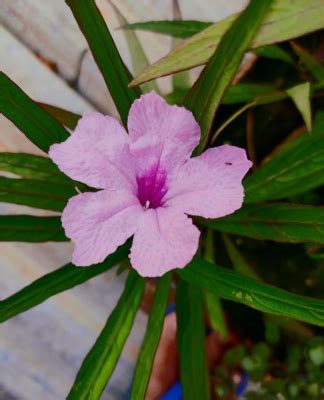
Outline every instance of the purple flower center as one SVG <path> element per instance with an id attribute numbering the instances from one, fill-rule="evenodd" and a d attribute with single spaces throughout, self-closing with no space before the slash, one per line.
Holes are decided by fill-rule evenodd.
<path id="1" fill-rule="evenodd" d="M 167 191 L 166 179 L 167 177 L 166 171 L 160 168 L 159 169 L 159 165 L 155 165 L 155 166 L 146 171 L 144 175 L 137 177 L 138 193 L 138 198 L 142 206 L 148 209 L 149 208 L 155 209 L 163 205 L 163 198 Z"/>

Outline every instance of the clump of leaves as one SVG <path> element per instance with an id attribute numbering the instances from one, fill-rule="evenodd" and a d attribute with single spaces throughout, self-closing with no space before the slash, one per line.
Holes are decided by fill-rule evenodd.
<path id="1" fill-rule="evenodd" d="M 322 398 L 324 391 L 324 381 L 323 377 L 324 367 L 324 337 L 315 337 L 306 342 L 304 341 L 288 340 L 283 351 L 282 342 L 280 345 L 267 342 L 261 342 L 253 344 L 247 342 L 233 347 L 226 351 L 220 364 L 215 367 L 213 372 L 214 386 L 214 394 L 217 399 L 229 399 L 236 393 L 244 396 L 246 400 L 271 399 L 275 398 L 288 400 L 299 399 L 317 399 Z"/>
<path id="2" fill-rule="evenodd" d="M 196 21 L 166 21 L 143 23 L 132 28 L 146 28 L 182 38 L 191 37 L 165 58 L 146 69 L 134 80 L 122 61 L 108 28 L 93 0 L 66 0 L 88 43 L 118 110 L 122 123 L 126 124 L 129 108 L 142 92 L 139 84 L 202 64 L 207 64 L 191 88 L 185 75 L 177 76 L 173 92 L 166 96 L 169 101 L 184 105 L 193 112 L 202 129 L 201 138 L 196 154 L 208 147 L 225 142 L 247 147 L 255 169 L 244 182 L 246 197 L 242 209 L 230 216 L 214 220 L 196 220 L 204 234 L 200 252 L 185 269 L 173 271 L 177 278 L 176 298 L 181 379 L 185 399 L 209 399 L 211 391 L 204 347 L 204 315 L 206 308 L 212 324 L 223 336 L 227 335 L 223 305 L 230 319 L 239 314 L 241 326 L 252 325 L 255 330 L 261 315 L 255 311 L 250 318 L 245 318 L 239 303 L 264 314 L 262 318 L 269 327 L 274 319 L 280 330 L 297 332 L 308 337 L 316 328 L 305 325 L 324 326 L 324 301 L 316 298 L 321 296 L 320 283 L 323 275 L 324 215 L 323 211 L 324 153 L 324 117 L 321 100 L 324 78 L 320 56 L 322 45 L 308 38 L 296 38 L 323 28 L 324 14 L 321 0 L 274 0 L 263 2 L 251 0 L 245 11 L 210 26 Z M 99 399 L 117 363 L 137 312 L 144 289 L 144 279 L 131 269 L 119 301 L 82 365 L 67 399 Z M 0 170 L 16 174 L 19 178 L 0 177 L 0 201 L 61 212 L 72 195 L 91 189 L 64 176 L 48 158 L 26 154 L 2 153 L 0 157 Z M 8 118 L 40 149 L 47 152 L 52 144 L 66 140 L 80 117 L 60 108 L 35 102 L 4 74 L 0 72 L 0 112 Z M 254 380 L 260 381 L 269 373 L 274 375 L 261 386 L 268 395 L 279 380 L 280 389 L 292 396 L 297 393 L 317 394 L 321 383 L 319 372 L 323 367 L 320 339 L 315 339 L 305 347 L 290 351 L 282 365 L 290 369 L 291 377 L 304 377 L 307 384 L 302 388 L 292 379 L 286 384 L 285 378 L 276 376 L 271 369 L 272 351 L 264 344 L 236 349 L 240 359 L 240 368 L 246 370 Z M 130 246 L 128 241 L 102 263 L 92 267 L 80 268 L 67 264 L 0 302 L 0 322 L 5 321 L 39 304 L 56 294 L 80 284 L 126 261 Z M 162 328 L 172 277 L 170 272 L 156 281 L 157 288 L 131 390 L 131 399 L 144 399 L 151 370 Z M 67 240 L 58 217 L 38 217 L 26 215 L 0 216 L 0 240 L 35 242 Z M 239 70 L 244 55 L 251 50 L 254 62 Z M 299 278 L 304 265 L 312 266 L 303 286 Z M 139 43 L 130 29 L 128 43 Z M 276 342 L 276 330 L 268 330 L 268 337 Z M 132 54 L 145 63 L 143 51 Z M 226 356 L 228 363 L 232 362 L 234 350 Z M 223 396 L 232 389 L 223 385 Z M 273 44 L 293 39 L 294 43 Z M 295 250 L 299 257 L 290 257 Z M 286 280 L 289 274 L 296 279 Z"/>

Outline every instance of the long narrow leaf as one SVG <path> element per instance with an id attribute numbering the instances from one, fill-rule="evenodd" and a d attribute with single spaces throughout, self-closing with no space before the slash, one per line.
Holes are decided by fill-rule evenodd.
<path id="1" fill-rule="evenodd" d="M 12 203 L 17 204 L 24 205 L 36 208 L 58 211 L 62 211 L 64 208 L 69 198 L 77 194 L 76 189 L 68 185 L 57 183 L 54 184 L 43 181 L 28 179 L 13 179 L 4 177 L 0 177 L 0 202 Z"/>
<path id="2" fill-rule="evenodd" d="M 78 24 L 88 42 L 90 48 L 98 66 L 102 74 L 122 120 L 125 126 L 127 123 L 127 117 L 130 106 L 136 98 L 141 94 L 139 88 L 133 89 L 129 88 L 128 85 L 132 77 L 123 62 L 111 35 L 104 20 L 97 7 L 94 0 L 65 0 L 71 9 Z"/>
<path id="3" fill-rule="evenodd" d="M 228 333 L 221 300 L 216 293 L 212 293 L 208 291 L 204 292 L 205 297 L 205 301 L 211 326 L 216 331 L 224 338 L 228 337 Z M 213 231 L 208 228 L 205 240 L 205 244 L 204 259 L 212 263 L 215 263 L 215 257 L 213 237 Z"/>
<path id="4" fill-rule="evenodd" d="M 262 2 L 258 0 L 251 0 L 248 6 L 236 20 L 223 37 L 217 49 L 198 79 L 186 97 L 184 103 L 194 114 L 201 128 L 201 139 L 198 148 L 198 153 L 202 151 L 206 144 L 215 113 L 219 105 L 227 87 L 239 66 L 245 52 L 269 10 L 273 0 Z"/>
<path id="5" fill-rule="evenodd" d="M 229 86 L 227 89 L 221 102 L 226 105 L 230 105 L 242 103 L 249 102 L 253 101 L 256 97 L 268 95 L 276 92 L 276 88 L 272 85 L 265 84 L 245 83 L 237 83 L 239 84 Z"/>
<path id="6" fill-rule="evenodd" d="M 67 127 L 73 130 L 76 126 L 78 121 L 81 117 L 81 115 L 79 115 L 70 111 L 68 111 L 59 107 L 44 103 L 42 103 L 38 102 L 38 103 L 41 107 L 55 118 L 62 124 Z"/>
<path id="7" fill-rule="evenodd" d="M 210 22 L 207 22 L 191 20 L 160 20 L 158 21 L 150 21 L 140 22 L 128 24 L 123 25 L 122 28 L 126 30 L 141 30 L 163 34 L 171 36 L 177 38 L 181 39 L 185 39 L 190 37 L 200 32 L 214 23 Z"/>
<path id="8" fill-rule="evenodd" d="M 271 93 L 265 94 L 259 94 L 252 102 L 250 98 L 249 100 L 249 95 L 246 96 L 246 101 L 251 101 L 239 109 L 226 120 L 216 131 L 213 135 L 211 139 L 211 144 L 213 144 L 221 132 L 232 122 L 244 112 L 255 107 L 264 105 L 284 100 L 289 97 L 288 93 L 289 89 L 283 91 L 275 91 Z M 310 96 L 314 95 L 317 91 L 324 88 L 324 81 L 318 83 L 310 85 Z M 228 88 L 227 92 L 230 92 L 230 88 Z M 223 99 L 224 102 L 226 94 Z"/>
<path id="9" fill-rule="evenodd" d="M 172 83 L 173 91 L 176 92 L 179 90 L 182 91 L 188 91 L 191 85 L 190 84 L 190 76 L 188 71 L 184 71 L 172 75 Z M 176 20 L 182 20 L 182 16 L 178 0 L 173 0 L 173 18 Z M 172 40 L 172 47 L 175 48 L 179 46 L 183 41 L 183 40 L 179 38 L 173 37 Z"/>
<path id="10" fill-rule="evenodd" d="M 131 390 L 131 400 L 144 400 L 156 351 L 162 331 L 165 314 L 172 275 L 172 273 L 168 273 L 159 280 L 156 291 L 152 308 L 150 313 L 145 336 L 141 348 L 139 356 L 135 370 L 133 382 Z"/>
<path id="11" fill-rule="evenodd" d="M 288 52 L 284 50 L 278 45 L 270 45 L 262 47 L 253 50 L 253 53 L 261 57 L 273 59 L 282 61 L 286 63 L 294 65 L 295 61 L 294 60 Z"/>
<path id="12" fill-rule="evenodd" d="M 299 45 L 295 43 L 291 43 L 292 48 L 299 57 L 301 61 L 312 76 L 319 82 L 320 82 L 324 81 L 324 67 L 316 58 L 312 56 L 309 52 Z"/>
<path id="13" fill-rule="evenodd" d="M 0 301 L 0 322 L 3 322 L 15 316 L 36 306 L 51 297 L 61 292 L 65 291 L 83 283 L 92 278 L 97 276 L 110 269 L 127 257 L 130 245 L 127 244 L 117 249 L 115 253 L 107 258 L 103 263 L 88 267 L 76 267 L 72 264 L 68 264 L 38 279 L 31 284 L 4 300 Z"/>
<path id="14" fill-rule="evenodd" d="M 100 335 L 85 359 L 78 373 L 73 386 L 67 398 L 69 400 L 83 400 L 88 399 L 95 400 L 100 399 L 102 393 L 116 365 L 130 331 L 143 293 L 145 280 L 138 275 L 133 269 L 129 275 L 123 293 L 111 315 L 109 317 Z"/>
<path id="15" fill-rule="evenodd" d="M 65 236 L 62 227 L 60 217 L 41 217 L 25 215 L 0 215 L 0 241 L 12 241 L 35 242 L 60 241 L 64 241 L 68 240 Z"/>
<path id="16" fill-rule="evenodd" d="M 235 271 L 240 274 L 245 276 L 256 281 L 262 281 L 262 280 L 257 273 L 248 263 L 244 257 L 239 251 L 227 235 L 223 234 L 222 236 L 224 244 Z"/>
<path id="17" fill-rule="evenodd" d="M 255 309 L 272 314 L 288 317 L 303 321 L 320 326 L 324 326 L 324 300 L 313 299 L 297 295 L 275 287 L 252 280 L 234 272 L 199 259 L 194 259 L 186 268 L 177 271 L 181 278 L 190 283 L 206 290 L 215 291 L 220 297 L 244 304 Z"/>
<path id="18" fill-rule="evenodd" d="M 176 19 L 172 21 L 166 20 L 152 21 L 148 21 L 129 24 L 125 24 L 122 28 L 126 30 L 139 30 L 148 31 L 171 36 L 175 38 L 183 39 L 187 39 L 200 32 L 212 25 L 212 22 L 207 22 L 191 20 L 184 20 Z M 288 52 L 282 49 L 277 45 L 269 45 L 267 46 L 258 48 L 253 51 L 256 54 L 262 57 L 279 60 L 291 64 L 295 62 Z"/>
<path id="19" fill-rule="evenodd" d="M 135 32 L 131 30 L 125 30 L 125 36 L 132 61 L 134 71 L 135 75 L 139 74 L 142 71 L 150 64 L 144 50 Z M 159 93 L 159 89 L 156 82 L 151 81 L 141 87 L 143 94 L 153 90 L 157 93 Z M 127 21 L 124 16 L 112 1 L 109 1 L 114 10 L 119 21 L 121 25 L 126 25 Z"/>
<path id="20" fill-rule="evenodd" d="M 47 152 L 50 146 L 54 143 L 60 142 L 64 140 L 69 136 L 69 132 L 53 117 L 29 97 L 12 81 L 2 72 L 0 72 L 0 113 L 2 113 L 10 120 L 25 134 L 27 138 L 42 150 Z"/>
<path id="21" fill-rule="evenodd" d="M 255 205 L 251 204 L 246 205 L 232 215 L 214 220 L 206 219 L 201 219 L 200 223 L 205 226 L 225 232 L 253 238 L 263 240 L 271 240 L 281 242 L 297 243 L 304 242 L 314 242 L 324 244 L 324 208 L 309 206 L 284 203 L 270 203 L 268 204 L 259 204 Z"/>
<path id="22" fill-rule="evenodd" d="M 260 29 L 255 36 L 249 47 L 251 49 L 291 39 L 315 31 L 324 27 L 324 12 L 322 0 L 284 0 L 275 0 L 269 13 L 264 20 Z M 210 58 L 213 54 L 223 36 L 235 19 L 237 15 L 233 15 L 225 19 L 214 24 L 186 41 L 183 45 L 176 49 L 141 73 L 132 83 L 134 86 L 150 80 L 207 63 Z M 265 1 L 259 1 L 259 3 L 268 3 Z"/>
<path id="23" fill-rule="evenodd" d="M 263 166 L 253 174 L 247 177 L 245 181 L 245 202 L 254 202 L 278 199 L 287 197 L 302 193 L 308 190 L 319 186 L 324 183 L 324 113 L 318 113 L 315 119 L 312 135 L 306 134 L 295 140 L 285 147 L 278 155 Z"/>
<path id="24" fill-rule="evenodd" d="M 235 271 L 249 278 L 262 282 L 262 280 L 258 274 L 249 264 L 243 255 L 234 244 L 227 235 L 223 234 L 223 239 L 226 249 Z M 299 321 L 293 320 L 293 319 L 271 314 L 264 314 L 265 320 L 269 320 L 273 323 L 275 323 L 284 330 L 294 336 L 298 334 L 302 337 L 312 337 L 312 332 L 306 325 Z"/>
<path id="25" fill-rule="evenodd" d="M 53 183 L 57 183 L 66 184 L 71 186 L 75 186 L 75 182 L 74 182 L 60 171 L 56 165 L 48 158 L 32 154 L 18 153 L 14 153 L 0 152 L 0 171 L 4 171 L 12 173 L 24 178 L 47 181 Z"/>
<path id="26" fill-rule="evenodd" d="M 206 400 L 210 399 L 209 377 L 205 347 L 205 330 L 203 314 L 203 301 L 200 289 L 180 279 L 177 284 L 176 301 L 177 325 L 177 342 L 180 360 L 180 373 L 184 399 L 189 400 L 193 400 L 202 399 Z"/>
<path id="27" fill-rule="evenodd" d="M 291 97 L 303 118 L 308 131 L 310 132 L 312 128 L 312 123 L 311 106 L 310 101 L 311 89 L 309 81 L 304 83 L 299 84 L 287 90 L 287 94 Z"/>

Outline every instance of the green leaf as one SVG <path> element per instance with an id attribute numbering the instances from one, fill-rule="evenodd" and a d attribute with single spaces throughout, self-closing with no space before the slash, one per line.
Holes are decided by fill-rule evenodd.
<path id="1" fill-rule="evenodd" d="M 177 343 L 180 360 L 180 373 L 184 399 L 189 400 L 193 400 L 202 399 L 206 400 L 210 399 L 209 375 L 206 356 L 205 345 L 205 330 L 203 314 L 203 301 L 200 289 L 187 283 L 180 278 L 177 284 L 176 299 L 177 329 Z"/>
<path id="2" fill-rule="evenodd" d="M 276 156 L 254 173 L 246 178 L 244 183 L 245 189 L 245 202 L 254 202 L 284 198 L 305 192 L 310 189 L 320 186 L 324 183 L 324 113 L 318 113 L 315 119 L 313 130 L 311 135 L 306 134 L 293 141 L 288 145 Z"/>
<path id="3" fill-rule="evenodd" d="M 143 30 L 171 36 L 175 38 L 186 39 L 191 37 L 214 24 L 211 22 L 207 22 L 191 20 L 180 20 L 176 18 L 174 21 L 165 20 L 155 21 L 148 21 L 130 24 L 125 24 L 122 28 L 126 30 Z M 291 64 L 295 63 L 290 54 L 276 45 L 269 45 L 264 47 L 256 49 L 252 52 L 262 57 L 279 60 Z"/>
<path id="4" fill-rule="evenodd" d="M 294 243 L 307 242 L 324 243 L 324 208 L 301 205 L 278 203 L 270 203 L 268 204 L 249 204 L 229 216 L 213 220 L 209 219 L 199 219 L 201 225 L 225 232 L 262 240 L 273 240 L 273 241 Z"/>
<path id="5" fill-rule="evenodd" d="M 191 20 L 161 20 L 159 21 L 148 21 L 129 24 L 126 24 L 121 27 L 125 30 L 141 30 L 153 32 L 167 35 L 172 36 L 176 38 L 185 39 L 190 37 L 200 32 L 204 29 L 212 25 L 212 22 L 206 22 Z"/>
<path id="6" fill-rule="evenodd" d="M 69 198 L 77 194 L 76 189 L 69 185 L 65 185 L 57 183 L 55 184 L 43 181 L 28 179 L 13 179 L 5 177 L 0 177 L 0 202 L 13 203 L 38 208 L 56 211 L 62 211 L 64 208 Z"/>
<path id="7" fill-rule="evenodd" d="M 78 121 L 81 117 L 81 115 L 79 115 L 70 111 L 65 110 L 56 106 L 38 102 L 38 105 L 55 118 L 62 124 L 67 127 L 73 130 L 74 130 L 76 126 Z"/>
<path id="8" fill-rule="evenodd" d="M 289 97 L 288 92 L 289 88 L 285 91 L 276 91 L 272 93 L 259 95 L 252 101 L 246 104 L 240 108 L 233 114 L 227 119 L 225 121 L 216 131 L 213 135 L 210 142 L 213 144 L 221 132 L 232 122 L 239 116 L 244 112 L 252 108 L 284 100 Z M 322 82 L 310 85 L 310 93 L 311 97 L 316 91 L 323 89 L 324 85 L 324 80 Z M 248 95 L 247 98 L 248 101 Z"/>
<path id="9" fill-rule="evenodd" d="M 277 90 L 273 85 L 262 84 L 248 83 L 237 83 L 239 84 L 229 86 L 227 89 L 221 102 L 226 105 L 230 105 L 248 102 L 253 101 L 256 97 L 271 94 Z"/>
<path id="10" fill-rule="evenodd" d="M 125 37 L 131 57 L 134 70 L 134 73 L 137 75 L 146 68 L 149 64 L 148 59 L 138 38 L 137 37 L 136 33 L 131 30 L 127 30 L 123 33 L 125 33 Z M 156 82 L 153 81 L 145 84 L 141 87 L 143 93 L 147 93 L 153 90 L 157 93 L 160 92 Z M 111 5 L 115 12 L 119 22 L 121 24 L 124 26 L 127 25 L 127 21 L 123 15 L 113 2 L 109 0 L 109 4 Z"/>
<path id="11" fill-rule="evenodd" d="M 69 400 L 81 400 L 85 399 L 92 400 L 100 399 L 102 393 L 116 365 L 133 324 L 140 302 L 144 289 L 145 280 L 137 274 L 135 270 L 132 270 L 129 275 L 123 292 L 114 310 L 107 320 L 106 324 L 97 340 L 83 362 L 72 388 L 67 398 Z"/>
<path id="12" fill-rule="evenodd" d="M 65 241 L 69 240 L 65 236 L 63 231 L 60 217 L 41 217 L 25 215 L 0 215 L 0 241 L 12 241 L 35 242 L 60 241 Z"/>
<path id="13" fill-rule="evenodd" d="M 61 292 L 65 291 L 83 283 L 92 278 L 97 276 L 110 269 L 127 257 L 130 247 L 129 243 L 118 248 L 116 252 L 108 257 L 103 263 L 87 267 L 76 267 L 72 264 L 68 264 L 56 270 L 45 275 L 11 296 L 4 300 L 0 301 L 0 322 L 3 322 L 11 318 L 40 304 L 49 298 Z"/>
<path id="14" fill-rule="evenodd" d="M 172 77 L 172 84 L 173 90 L 174 92 L 179 91 L 188 91 L 191 85 L 189 72 L 188 71 L 185 71 L 174 74 Z M 181 10 L 180 9 L 179 5 L 178 0 L 173 0 L 173 16 L 174 20 L 182 20 Z M 176 48 L 177 47 L 184 42 L 181 38 L 179 38 L 173 37 L 172 42 L 172 48 Z"/>
<path id="15" fill-rule="evenodd" d="M 261 57 L 279 60 L 290 64 L 294 64 L 295 62 L 294 60 L 287 51 L 283 50 L 282 48 L 277 45 L 269 45 L 267 46 L 261 47 L 254 50 L 253 49 L 253 53 Z"/>
<path id="16" fill-rule="evenodd" d="M 24 93 L 16 84 L 7 77 L 4 73 L 0 72 L 0 112 L 2 113 L 10 120 L 25 134 L 27 138 L 42 150 L 47 152 L 52 144 L 64 141 L 69 136 L 69 132 L 53 117 Z"/>
<path id="17" fill-rule="evenodd" d="M 215 294 L 208 291 L 204 292 L 205 297 L 205 301 L 211 326 L 217 332 L 224 338 L 228 337 L 228 333 L 225 319 L 221 301 L 218 295 Z M 214 248 L 213 235 L 213 231 L 208 228 L 204 244 L 205 249 L 204 254 L 204 259 L 214 264 L 215 260 Z"/>
<path id="18" fill-rule="evenodd" d="M 287 90 L 287 94 L 291 97 L 295 104 L 297 108 L 300 112 L 303 118 L 308 131 L 310 132 L 312 128 L 312 117 L 311 113 L 310 94 L 310 82 L 306 82 L 295 86 Z"/>
<path id="19" fill-rule="evenodd" d="M 12 153 L 0 152 L 0 171 L 4 171 L 13 173 L 24 178 L 47 181 L 53 183 L 60 183 L 75 186 L 75 182 L 62 173 L 54 163 L 48 158 L 32 154 L 18 153 Z"/>
<path id="20" fill-rule="evenodd" d="M 170 286 L 172 277 L 172 273 L 168 273 L 161 278 L 159 280 L 154 298 L 154 302 L 150 311 L 146 332 L 135 369 L 130 398 L 132 400 L 144 400 L 152 368 L 155 355 L 159 342 L 162 331 Z"/>
<path id="21" fill-rule="evenodd" d="M 134 100 L 141 94 L 139 88 L 133 89 L 127 86 L 132 78 L 121 58 L 111 35 L 104 20 L 97 7 L 94 0 L 65 0 L 73 13 L 76 20 L 88 43 L 97 64 L 103 76 L 124 125 L 127 125 L 127 118 L 129 109 Z"/>
<path id="22" fill-rule="evenodd" d="M 236 272 L 257 281 L 262 282 L 261 278 L 258 274 L 250 265 L 246 260 L 242 253 L 240 252 L 227 235 L 223 234 L 223 240 L 229 257 Z M 294 336 L 298 335 L 304 338 L 312 336 L 312 332 L 306 325 L 299 321 L 288 318 L 270 314 L 264 314 L 265 323 L 270 322 L 271 325 L 275 324 Z"/>
<path id="23" fill-rule="evenodd" d="M 248 83 L 237 83 L 237 84 L 229 86 L 226 90 L 225 94 L 221 100 L 221 104 L 228 105 L 233 105 L 248 102 L 252 102 L 248 107 L 256 106 L 256 99 L 263 99 L 265 98 L 272 102 L 273 101 L 277 101 L 279 93 L 273 85 L 262 84 Z M 178 89 L 166 95 L 165 98 L 169 103 L 174 104 L 182 105 L 184 99 L 188 92 L 188 88 L 186 89 L 182 89 L 178 88 Z M 285 92 L 280 92 L 281 96 L 279 100 L 288 96 Z M 177 74 L 172 77 L 178 76 Z M 272 99 L 270 96 L 273 96 L 273 100 Z"/>
<path id="24" fill-rule="evenodd" d="M 295 43 L 292 42 L 291 45 L 296 54 L 298 55 L 301 61 L 305 66 L 306 68 L 314 78 L 315 79 L 319 82 L 323 82 L 324 80 L 324 66 L 319 62 L 306 50 L 299 45 Z"/>
<path id="25" fill-rule="evenodd" d="M 224 316 L 221 300 L 217 294 L 205 291 L 205 300 L 209 318 L 211 326 L 213 330 L 219 333 L 222 338 L 228 338 L 228 333 Z"/>
<path id="26" fill-rule="evenodd" d="M 184 102 L 185 106 L 192 111 L 201 128 L 201 139 L 197 151 L 201 152 L 207 144 L 208 136 L 214 117 L 215 113 L 221 101 L 226 89 L 240 64 L 246 50 L 259 28 L 273 1 L 261 2 L 258 0 L 251 0 L 247 8 L 243 11 L 223 37 L 217 49 L 198 79 L 187 95 Z"/>
<path id="27" fill-rule="evenodd" d="M 236 272 L 249 278 L 258 281 L 262 281 L 260 277 L 248 263 L 244 257 L 234 245 L 227 235 L 223 233 L 223 240 L 229 257 L 233 265 L 234 269 Z"/>
<path id="28" fill-rule="evenodd" d="M 275 0 L 270 11 L 264 20 L 261 27 L 250 44 L 249 48 L 252 49 L 271 44 L 291 39 L 315 31 L 324 27 L 324 12 L 322 0 L 296 0 L 292 3 L 291 0 Z M 236 18 L 236 14 L 214 24 L 186 41 L 183 45 L 176 49 L 141 73 L 131 84 L 137 85 L 150 80 L 207 63 L 210 57 L 214 54 L 215 50 L 224 34 L 228 29 Z M 268 2 L 258 2 L 263 4 Z"/>
<path id="29" fill-rule="evenodd" d="M 273 314 L 296 319 L 320 326 L 324 326 L 324 300 L 313 299 L 297 295 L 269 285 L 252 280 L 234 272 L 199 259 L 194 259 L 186 268 L 176 271 L 181 278 L 190 283 L 206 290 L 217 293 L 220 297 L 244 304 L 257 310 Z"/>

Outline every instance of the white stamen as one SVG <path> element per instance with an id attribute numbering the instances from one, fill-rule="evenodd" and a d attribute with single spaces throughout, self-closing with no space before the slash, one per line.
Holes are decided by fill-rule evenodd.
<path id="1" fill-rule="evenodd" d="M 150 202 L 151 201 L 147 200 L 145 206 L 145 207 L 147 210 L 150 206 Z"/>

